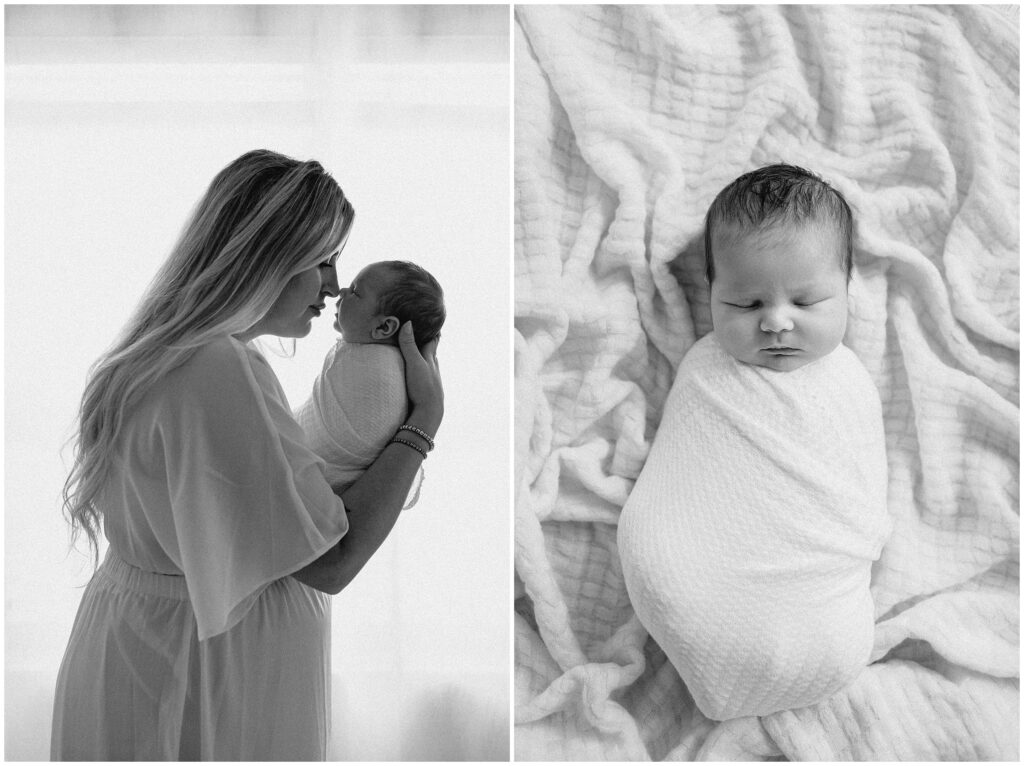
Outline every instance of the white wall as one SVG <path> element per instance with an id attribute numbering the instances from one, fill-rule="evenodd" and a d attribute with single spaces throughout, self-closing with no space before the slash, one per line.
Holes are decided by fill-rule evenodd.
<path id="1" fill-rule="evenodd" d="M 334 599 L 334 759 L 507 759 L 510 559 L 509 540 L 510 233 L 507 6 L 457 10 L 371 7 L 131 7 L 118 13 L 65 6 L 7 7 L 5 174 L 5 515 L 6 757 L 11 760 L 46 760 L 54 678 L 90 566 L 87 556 L 67 552 L 67 533 L 58 504 L 71 450 L 64 450 L 88 367 L 113 339 L 212 176 L 234 157 L 257 146 L 324 162 L 356 205 L 357 222 L 338 268 L 343 284 L 369 261 L 398 258 L 417 261 L 437 276 L 446 292 L 448 318 L 439 352 L 446 388 L 446 417 L 431 455 L 421 498 L 349 590 Z M 268 354 L 294 406 L 304 399 L 334 337 L 326 314 L 290 359 Z"/>

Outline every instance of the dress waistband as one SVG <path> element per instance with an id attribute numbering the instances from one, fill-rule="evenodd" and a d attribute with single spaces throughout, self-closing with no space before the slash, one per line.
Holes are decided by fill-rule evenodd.
<path id="1" fill-rule="evenodd" d="M 96 575 L 124 588 L 140 594 L 168 598 L 181 601 L 189 601 L 185 577 L 181 575 L 161 574 L 144 570 L 125 562 L 112 549 L 108 549 L 104 561 L 96 571 Z"/>

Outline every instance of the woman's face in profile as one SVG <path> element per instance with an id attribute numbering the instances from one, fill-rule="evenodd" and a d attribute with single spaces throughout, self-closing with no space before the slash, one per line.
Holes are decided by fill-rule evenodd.
<path id="1" fill-rule="evenodd" d="M 297 274 L 290 279 L 269 311 L 253 330 L 258 334 L 269 334 L 281 337 L 303 338 L 310 333 L 312 320 L 324 310 L 326 298 L 339 295 L 339 288 L 336 267 L 339 252 L 335 252 L 327 261 Z"/>

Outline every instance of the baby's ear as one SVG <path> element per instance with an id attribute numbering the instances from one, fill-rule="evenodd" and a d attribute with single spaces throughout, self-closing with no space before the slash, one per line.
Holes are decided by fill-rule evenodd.
<path id="1" fill-rule="evenodd" d="M 401 324 L 397 318 L 393 316 L 386 316 L 371 330 L 371 337 L 375 340 L 384 340 L 396 335 L 399 329 Z"/>

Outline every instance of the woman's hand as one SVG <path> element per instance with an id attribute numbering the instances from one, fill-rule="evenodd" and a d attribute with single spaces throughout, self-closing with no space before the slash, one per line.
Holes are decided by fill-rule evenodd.
<path id="1" fill-rule="evenodd" d="M 407 393 L 410 401 L 410 423 L 415 420 L 417 425 L 431 434 L 435 434 L 444 414 L 444 396 L 436 353 L 439 339 L 435 339 L 427 343 L 420 350 L 416 345 L 411 322 L 407 322 L 401 326 L 399 333 L 399 346 L 404 358 Z"/>

